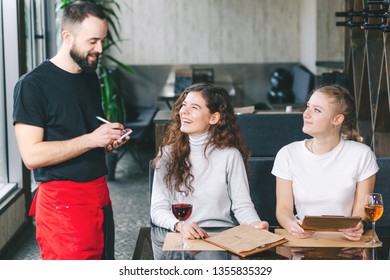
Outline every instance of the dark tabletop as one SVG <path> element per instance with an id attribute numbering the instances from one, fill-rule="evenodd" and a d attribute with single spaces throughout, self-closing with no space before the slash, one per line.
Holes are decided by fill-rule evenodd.
<path id="1" fill-rule="evenodd" d="M 383 228 L 377 230 L 378 237 L 383 243 L 382 247 L 376 248 L 297 248 L 281 246 L 247 257 L 246 259 L 281 260 L 295 259 L 310 260 L 335 260 L 342 259 L 346 260 L 357 259 L 355 260 L 370 259 L 386 260 L 390 259 L 390 228 Z M 179 260 L 183 259 L 188 260 L 238 260 L 242 258 L 226 251 L 163 251 L 162 249 L 166 234 L 171 231 L 158 227 L 141 227 L 136 246 L 132 260 Z M 219 231 L 224 230 L 219 228 L 208 228 L 207 231 Z"/>

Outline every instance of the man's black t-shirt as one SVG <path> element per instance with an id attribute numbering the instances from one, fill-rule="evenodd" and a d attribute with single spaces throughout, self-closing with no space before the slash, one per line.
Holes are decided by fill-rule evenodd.
<path id="1" fill-rule="evenodd" d="M 104 116 L 101 102 L 100 85 L 96 73 L 87 73 L 73 74 L 60 69 L 48 60 L 30 72 L 21 77 L 15 87 L 14 96 L 14 107 L 13 118 L 14 124 L 19 122 L 44 128 L 44 141 L 58 141 L 71 139 L 93 131 L 100 125 L 95 116 Z M 105 153 L 103 148 L 96 148 L 67 161 L 54 165 L 36 169 L 34 171 L 35 180 L 39 182 L 58 180 L 67 180 L 83 182 L 92 180 L 107 174 L 107 169 L 105 161 Z"/>

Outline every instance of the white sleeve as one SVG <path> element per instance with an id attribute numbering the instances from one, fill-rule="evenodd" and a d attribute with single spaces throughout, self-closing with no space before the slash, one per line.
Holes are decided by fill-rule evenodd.
<path id="1" fill-rule="evenodd" d="M 357 177 L 357 181 L 359 182 L 364 180 L 377 173 L 379 169 L 377 162 L 376 157 L 373 151 L 369 148 L 364 155 L 360 162 L 359 167 L 359 173 Z"/>
<path id="2" fill-rule="evenodd" d="M 290 171 L 288 150 L 285 146 L 278 151 L 278 152 L 275 158 L 274 164 L 271 173 L 275 176 L 282 179 L 291 181 L 292 180 L 292 176 Z"/>

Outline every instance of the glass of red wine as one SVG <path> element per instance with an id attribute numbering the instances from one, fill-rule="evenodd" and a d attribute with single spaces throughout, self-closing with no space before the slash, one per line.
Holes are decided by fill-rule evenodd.
<path id="1" fill-rule="evenodd" d="M 384 210 L 383 203 L 382 195 L 378 193 L 371 193 L 366 195 L 365 200 L 365 214 L 368 220 L 372 221 L 372 234 L 371 239 L 366 242 L 369 245 L 380 245 L 383 243 L 380 241 L 375 239 L 375 222 L 380 219 L 382 215 Z"/>
<path id="2" fill-rule="evenodd" d="M 190 216 L 192 212 L 192 196 L 190 191 L 173 191 L 172 198 L 172 211 L 175 217 L 182 223 L 184 223 Z M 192 245 L 186 242 L 185 241 L 183 237 L 180 243 L 178 244 L 179 248 L 183 249 L 187 249 L 191 247 Z"/>

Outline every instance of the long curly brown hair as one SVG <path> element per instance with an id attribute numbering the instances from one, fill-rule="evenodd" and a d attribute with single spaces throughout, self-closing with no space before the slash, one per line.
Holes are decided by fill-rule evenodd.
<path id="1" fill-rule="evenodd" d="M 205 155 L 208 147 L 214 148 L 221 148 L 234 147 L 238 149 L 242 156 L 246 167 L 248 170 L 248 160 L 250 156 L 250 152 L 243 142 L 239 127 L 237 123 L 233 107 L 230 102 L 227 91 L 223 88 L 218 86 L 207 84 L 195 84 L 183 90 L 184 91 L 176 101 L 171 113 L 171 121 L 167 128 L 165 135 L 159 148 L 159 152 L 153 162 L 151 167 L 156 168 L 157 163 L 162 156 L 164 146 L 170 146 L 168 158 L 167 174 L 165 176 L 165 182 L 168 189 L 179 190 L 181 185 L 192 191 L 193 188 L 191 184 L 194 178 L 191 172 L 192 163 L 189 160 L 190 150 L 189 135 L 180 130 L 181 124 L 179 112 L 185 99 L 189 92 L 200 92 L 202 95 L 211 114 L 219 112 L 220 116 L 220 121 L 216 124 L 211 126 L 209 131 L 210 135 L 204 151 Z"/>

